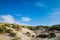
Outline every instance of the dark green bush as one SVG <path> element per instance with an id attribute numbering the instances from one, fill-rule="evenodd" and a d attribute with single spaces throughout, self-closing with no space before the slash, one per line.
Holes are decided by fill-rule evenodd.
<path id="1" fill-rule="evenodd" d="M 6 32 L 7 33 L 11 33 L 14 32 L 10 29 L 7 29 Z"/>
<path id="2" fill-rule="evenodd" d="M 0 33 L 5 33 L 5 30 L 2 28 L 0 28 Z"/>
<path id="3" fill-rule="evenodd" d="M 6 33 L 6 29 L 7 30 L 5 26 L 0 26 L 0 33 Z"/>

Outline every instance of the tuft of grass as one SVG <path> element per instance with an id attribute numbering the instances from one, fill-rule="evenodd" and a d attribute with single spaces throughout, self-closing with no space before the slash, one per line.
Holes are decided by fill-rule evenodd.
<path id="1" fill-rule="evenodd" d="M 28 34 L 26 35 L 30 37 L 31 33 L 30 35 L 30 32 L 25 33 Z"/>
<path id="2" fill-rule="evenodd" d="M 5 33 L 12 33 L 14 31 L 10 29 L 9 29 L 5 31 L 7 32 Z"/>
<path id="3" fill-rule="evenodd" d="M 60 40 L 60 36 L 58 36 L 58 37 L 53 40 Z"/>
<path id="4" fill-rule="evenodd" d="M 14 37 L 16 36 L 16 33 L 10 33 L 9 36 Z"/>
<path id="5" fill-rule="evenodd" d="M 5 26 L 0 26 L 0 33 L 6 33 L 6 29 L 7 30 Z"/>
<path id="6" fill-rule="evenodd" d="M 21 38 L 15 36 L 14 39 L 11 40 L 21 40 Z"/>

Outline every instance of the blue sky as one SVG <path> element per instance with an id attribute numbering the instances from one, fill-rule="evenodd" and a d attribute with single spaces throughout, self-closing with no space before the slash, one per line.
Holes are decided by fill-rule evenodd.
<path id="1" fill-rule="evenodd" d="M 60 0 L 0 0 L 0 22 L 6 22 L 11 23 L 15 23 L 23 25 L 34 25 L 32 26 L 41 25 L 49 25 L 60 24 Z"/>

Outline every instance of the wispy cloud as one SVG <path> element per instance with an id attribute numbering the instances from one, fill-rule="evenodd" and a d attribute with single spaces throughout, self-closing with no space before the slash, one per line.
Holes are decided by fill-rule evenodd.
<path id="1" fill-rule="evenodd" d="M 58 11 L 56 12 L 54 12 L 52 16 L 54 18 L 56 18 L 60 16 L 60 12 Z"/>
<path id="2" fill-rule="evenodd" d="M 31 18 L 27 17 L 21 17 L 21 21 L 28 22 L 32 21 L 31 20 Z"/>
<path id="3" fill-rule="evenodd" d="M 43 7 L 47 7 L 48 6 L 42 3 L 36 3 L 37 6 Z"/>
<path id="4" fill-rule="evenodd" d="M 60 16 L 60 8 L 55 8 L 57 9 L 53 9 L 52 16 L 52 18 L 59 18 Z"/>
<path id="5" fill-rule="evenodd" d="M 51 22 L 51 24 L 60 24 L 60 8 L 54 8 L 51 13 L 50 12 L 49 18 Z"/>

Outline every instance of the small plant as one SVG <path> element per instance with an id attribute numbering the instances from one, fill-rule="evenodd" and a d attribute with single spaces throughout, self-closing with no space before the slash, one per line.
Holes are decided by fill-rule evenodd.
<path id="1" fill-rule="evenodd" d="M 60 40 L 60 36 L 59 36 L 55 39 L 53 40 Z"/>
<path id="2" fill-rule="evenodd" d="M 45 34 L 41 34 L 35 37 L 39 38 L 48 38 L 49 36 Z"/>
<path id="3" fill-rule="evenodd" d="M 0 33 L 5 33 L 5 30 L 2 28 L 0 28 Z"/>
<path id="4" fill-rule="evenodd" d="M 20 30 L 20 26 L 18 25 L 13 25 L 13 27 L 11 27 L 18 31 Z"/>
<path id="5" fill-rule="evenodd" d="M 9 36 L 14 37 L 16 36 L 16 33 L 10 33 Z"/>
<path id="6" fill-rule="evenodd" d="M 11 40 L 20 40 L 22 39 L 15 36 L 14 39 Z"/>
<path id="7" fill-rule="evenodd" d="M 5 26 L 0 26 L 0 33 L 6 33 L 6 29 L 7 30 Z"/>
<path id="8" fill-rule="evenodd" d="M 14 32 L 10 29 L 7 29 L 6 32 L 7 33 L 11 33 Z"/>
<path id="9" fill-rule="evenodd" d="M 25 33 L 28 34 L 26 35 L 30 37 L 31 33 L 30 35 L 30 32 Z"/>

